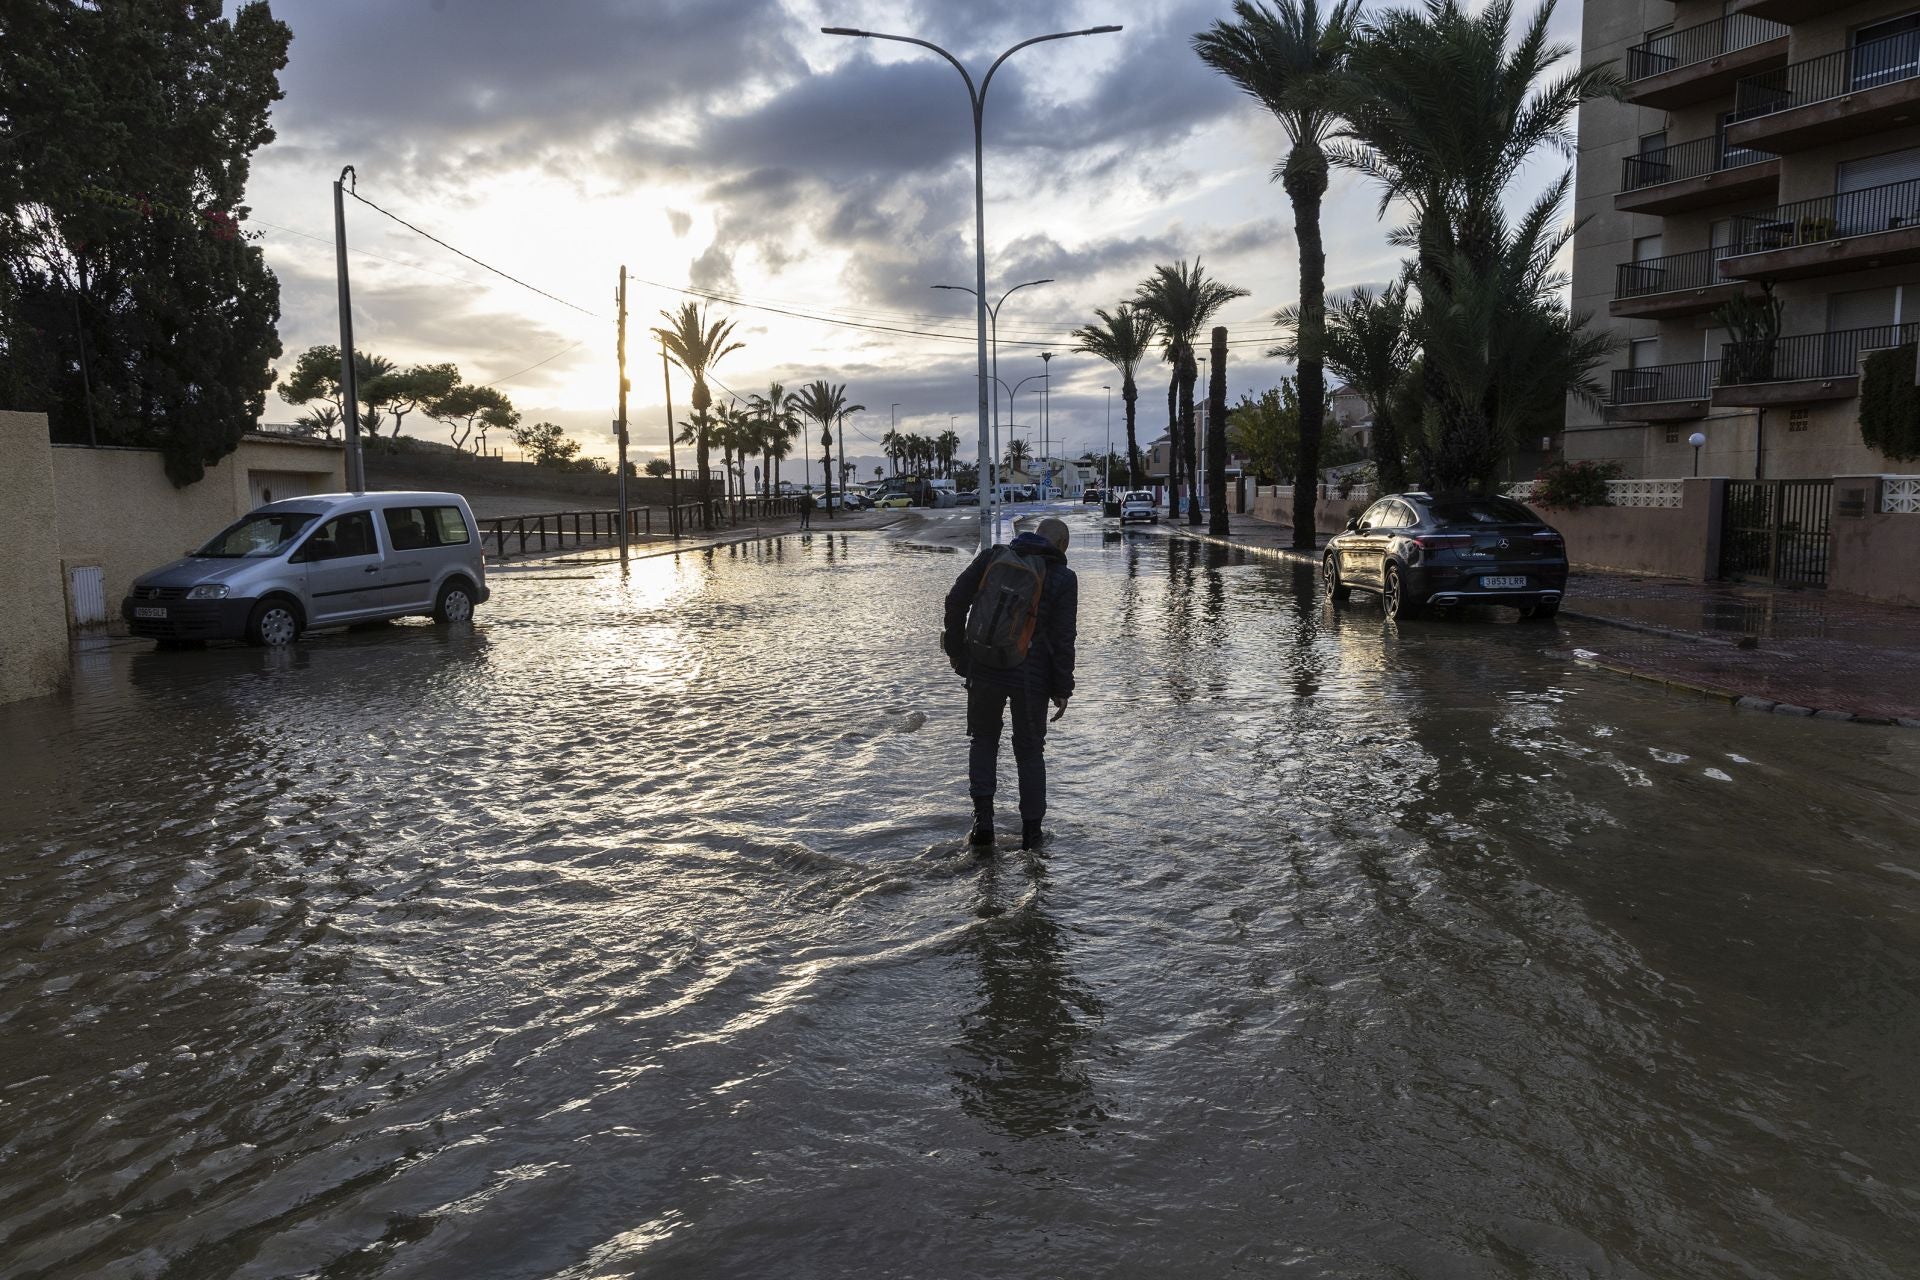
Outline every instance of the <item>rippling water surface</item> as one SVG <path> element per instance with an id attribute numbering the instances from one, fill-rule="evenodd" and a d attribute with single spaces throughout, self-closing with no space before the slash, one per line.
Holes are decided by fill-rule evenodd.
<path id="1" fill-rule="evenodd" d="M 1143 532 L 1107 542 L 1081 527 L 1081 693 L 1051 739 L 1056 841 L 1040 866 L 1006 848 L 984 869 L 967 854 L 961 696 L 934 647 L 938 602 L 961 559 L 879 534 L 796 538 L 634 563 L 503 574 L 477 625 L 315 636 L 290 653 L 113 651 L 84 661 L 71 697 L 0 708 L 8 764 L 0 822 L 0 1273 L 10 1277 L 827 1277 L 856 1276 L 1913 1277 L 1920 1266 L 1920 735 L 1745 715 L 1580 669 L 1571 633 L 1486 619 L 1385 628 L 1364 602 L 1328 612 L 1305 572 Z"/>

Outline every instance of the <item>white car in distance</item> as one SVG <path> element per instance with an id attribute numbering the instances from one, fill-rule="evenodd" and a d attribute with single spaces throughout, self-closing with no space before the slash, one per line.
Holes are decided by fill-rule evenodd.
<path id="1" fill-rule="evenodd" d="M 1154 494 L 1149 491 L 1129 491 L 1122 496 L 1120 507 L 1120 520 L 1122 524 L 1135 521 L 1144 521 L 1150 523 L 1157 523 L 1157 509 Z"/>

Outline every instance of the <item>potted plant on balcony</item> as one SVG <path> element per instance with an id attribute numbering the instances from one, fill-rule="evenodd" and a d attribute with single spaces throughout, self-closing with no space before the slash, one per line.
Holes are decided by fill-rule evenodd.
<path id="1" fill-rule="evenodd" d="M 1775 295 L 1772 283 L 1763 283 L 1761 297 L 1744 296 L 1731 300 L 1712 312 L 1713 323 L 1727 330 L 1733 339 L 1724 345 L 1717 383 L 1723 387 L 1772 381 L 1775 351 L 1781 333 L 1782 305 Z"/>

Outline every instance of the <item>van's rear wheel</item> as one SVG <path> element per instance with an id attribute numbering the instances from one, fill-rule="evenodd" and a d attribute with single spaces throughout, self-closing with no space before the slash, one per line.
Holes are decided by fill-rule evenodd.
<path id="1" fill-rule="evenodd" d="M 268 597 L 258 602 L 250 613 L 246 629 L 246 640 L 253 645 L 263 647 L 284 647 L 296 640 L 302 627 L 297 605 L 283 597 Z"/>
<path id="2" fill-rule="evenodd" d="M 474 608 L 473 589 L 464 579 L 454 579 L 442 587 L 437 598 L 434 610 L 435 621 L 442 624 L 462 623 L 471 621 Z"/>

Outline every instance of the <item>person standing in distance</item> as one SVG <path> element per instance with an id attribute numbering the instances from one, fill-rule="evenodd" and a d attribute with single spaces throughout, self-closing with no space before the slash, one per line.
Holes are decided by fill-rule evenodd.
<path id="1" fill-rule="evenodd" d="M 815 508 L 815 499 L 810 489 L 804 492 L 799 502 L 799 527 L 802 531 L 811 529 L 812 515 Z"/>
<path id="2" fill-rule="evenodd" d="M 1063 715 L 1074 691 L 1078 580 L 1065 560 L 1070 531 L 1064 521 L 1049 516 L 1005 545 L 983 550 L 959 576 L 945 600 L 942 646 L 967 688 L 968 776 L 975 817 L 968 843 L 984 848 L 994 844 L 993 804 L 1000 742 L 1006 713 L 1011 712 L 1013 752 L 1017 770 L 1023 849 L 1039 848 L 1047 800 L 1044 748 L 1049 702 Z"/>

